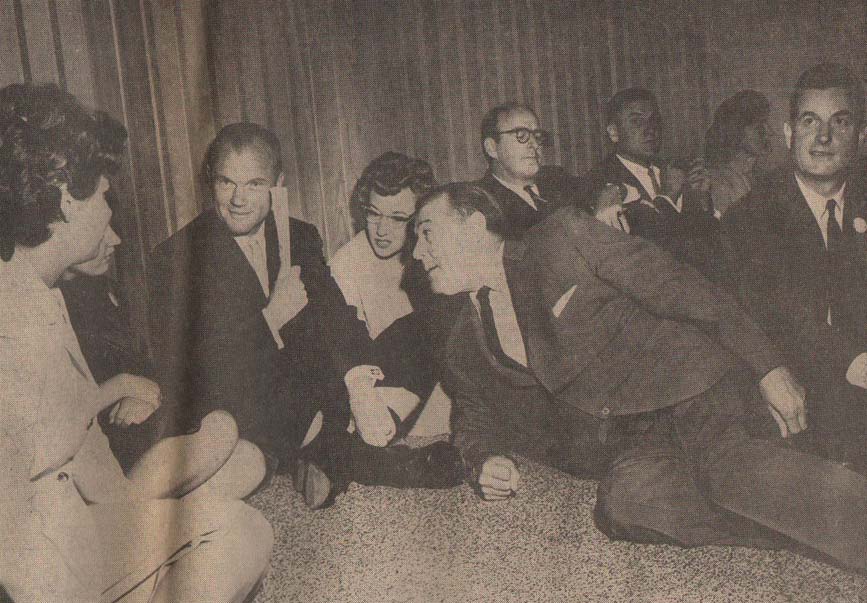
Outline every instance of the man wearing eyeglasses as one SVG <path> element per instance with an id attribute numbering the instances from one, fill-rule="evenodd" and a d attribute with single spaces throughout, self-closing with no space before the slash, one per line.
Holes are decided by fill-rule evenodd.
<path id="1" fill-rule="evenodd" d="M 543 165 L 544 149 L 551 142 L 551 134 L 539 128 L 538 117 L 531 108 L 525 105 L 513 103 L 497 106 L 490 110 L 482 120 L 481 131 L 482 148 L 489 165 L 488 171 L 478 183 L 484 188 L 502 205 L 506 220 L 508 238 L 519 238 L 530 228 L 562 206 L 570 203 L 575 193 L 577 180 L 560 167 Z"/>

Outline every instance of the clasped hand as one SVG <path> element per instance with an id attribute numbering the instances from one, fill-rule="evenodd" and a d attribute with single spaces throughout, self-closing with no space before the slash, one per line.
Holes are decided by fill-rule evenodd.
<path id="1" fill-rule="evenodd" d="M 109 379 L 100 386 L 99 391 L 100 407 L 97 412 L 113 404 L 109 417 L 110 423 L 126 427 L 133 424 L 139 424 L 145 421 L 161 405 L 161 392 L 159 386 L 152 380 L 142 377 L 125 373 L 121 373 Z"/>

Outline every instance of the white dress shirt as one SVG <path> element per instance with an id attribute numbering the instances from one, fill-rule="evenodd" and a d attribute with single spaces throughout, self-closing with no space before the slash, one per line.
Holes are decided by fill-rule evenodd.
<path id="1" fill-rule="evenodd" d="M 629 160 L 618 154 L 616 156 L 621 162 L 638 180 L 645 189 L 649 192 L 665 199 L 679 214 L 682 210 L 682 195 L 675 201 L 671 200 L 668 196 L 661 194 L 661 190 L 656 192 L 647 167 Z M 650 167 L 653 171 L 660 186 L 662 181 L 661 177 L 662 173 L 658 166 L 652 165 Z"/>
<path id="2" fill-rule="evenodd" d="M 515 193 L 530 206 L 535 210 L 539 210 L 531 196 L 522 186 L 509 183 L 492 173 L 493 177 L 504 186 Z M 541 198 L 538 187 L 534 182 L 530 185 L 534 192 Z"/>
<path id="3" fill-rule="evenodd" d="M 842 232 L 843 228 L 843 212 L 846 183 L 834 194 L 827 196 L 820 195 L 814 191 L 808 186 L 796 175 L 796 181 L 813 214 L 820 229 L 826 248 L 828 244 L 828 219 L 827 200 L 832 199 L 836 200 L 835 218 Z"/>
<path id="4" fill-rule="evenodd" d="M 266 298 L 270 296 L 265 241 L 264 228 L 260 226 L 257 231 L 253 234 L 235 236 L 234 238 L 237 243 L 255 272 L 259 280 Z"/>
<path id="5" fill-rule="evenodd" d="M 496 269 L 485 284 L 491 289 L 489 298 L 498 338 L 505 354 L 522 366 L 527 367 L 528 363 L 524 342 L 517 319 L 502 262 L 503 245 L 501 246 Z M 476 310 L 480 313 L 480 303 L 478 299 L 478 291 L 470 295 Z"/>

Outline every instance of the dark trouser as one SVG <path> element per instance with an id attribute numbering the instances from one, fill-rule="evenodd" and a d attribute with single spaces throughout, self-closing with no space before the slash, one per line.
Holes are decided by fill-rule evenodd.
<path id="1" fill-rule="evenodd" d="M 596 517 L 598 527 L 612 538 L 673 543 L 688 546 L 719 544 L 770 546 L 783 542 L 768 536 L 781 535 L 824 554 L 844 566 L 867 572 L 867 479 L 835 462 L 797 452 L 780 442 L 750 437 L 743 426 L 743 388 L 738 378 L 729 375 L 705 393 L 656 415 L 653 426 L 615 459 L 608 474 L 598 489 Z"/>

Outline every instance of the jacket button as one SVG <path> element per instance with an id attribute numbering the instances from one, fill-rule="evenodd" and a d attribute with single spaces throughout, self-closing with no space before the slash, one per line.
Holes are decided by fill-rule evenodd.
<path id="1" fill-rule="evenodd" d="M 64 472 L 61 472 L 57 474 L 57 480 L 63 482 L 67 481 L 69 478 L 68 474 Z"/>
<path id="2" fill-rule="evenodd" d="M 608 416 L 610 413 L 610 409 L 606 407 L 605 407 L 601 409 L 601 414 L 604 416 Z"/>

